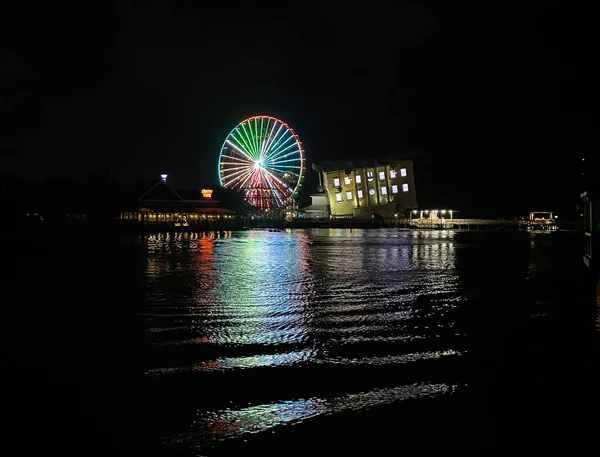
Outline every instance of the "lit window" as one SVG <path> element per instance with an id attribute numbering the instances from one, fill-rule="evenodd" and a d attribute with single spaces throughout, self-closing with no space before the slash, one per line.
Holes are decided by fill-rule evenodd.
<path id="1" fill-rule="evenodd" d="M 373 196 L 374 194 L 375 196 L 375 190 L 373 189 L 369 189 L 369 195 Z"/>
<path id="2" fill-rule="evenodd" d="M 395 170 L 393 169 L 391 169 L 390 172 L 390 179 L 392 179 L 396 178 L 397 174 Z"/>
<path id="3" fill-rule="evenodd" d="M 406 168 L 401 168 L 400 173 L 402 177 L 406 177 L 407 176 L 407 172 Z"/>
<path id="4" fill-rule="evenodd" d="M 339 187 L 340 185 L 340 179 L 338 178 L 334 178 L 333 181 L 335 187 Z"/>
<path id="5" fill-rule="evenodd" d="M 351 183 L 351 181 L 349 177 L 347 176 L 346 175 L 344 179 L 345 185 L 350 185 Z"/>
<path id="6" fill-rule="evenodd" d="M 387 195 L 387 188 L 384 186 L 382 186 L 381 189 L 381 194 L 383 195 Z"/>
<path id="7" fill-rule="evenodd" d="M 336 200 L 337 202 L 341 202 L 342 200 L 342 195 L 343 194 L 339 193 L 334 194 L 336 195 Z"/>
<path id="8" fill-rule="evenodd" d="M 409 190 L 408 184 L 404 183 L 402 186 L 403 192 L 408 192 Z"/>
<path id="9" fill-rule="evenodd" d="M 379 178 L 380 180 L 384 180 L 385 178 L 385 172 L 381 171 L 383 172 L 379 172 Z"/>
<path id="10" fill-rule="evenodd" d="M 352 192 L 351 191 L 347 191 L 346 194 L 347 200 L 350 201 L 353 199 L 352 194 Z"/>
<path id="11" fill-rule="evenodd" d="M 398 192 L 398 187 L 397 185 L 393 185 L 391 186 L 392 192 L 393 194 L 397 194 Z"/>
<path id="12" fill-rule="evenodd" d="M 359 184 L 362 182 L 362 179 L 360 175 L 356 175 L 355 178 L 356 183 Z"/>
<path id="13" fill-rule="evenodd" d="M 368 182 L 373 181 L 373 172 L 371 171 L 367 171 L 367 180 L 370 181 Z"/>
<path id="14" fill-rule="evenodd" d="M 363 198 L 363 192 L 362 190 L 358 190 L 357 193 L 358 198 L 361 199 Z"/>

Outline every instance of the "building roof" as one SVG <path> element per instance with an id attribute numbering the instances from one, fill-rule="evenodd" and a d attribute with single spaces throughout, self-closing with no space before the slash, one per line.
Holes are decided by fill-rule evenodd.
<path id="1" fill-rule="evenodd" d="M 139 197 L 140 201 L 156 200 L 161 201 L 182 201 L 183 199 L 177 192 L 170 187 L 165 182 L 161 180 Z"/>
<path id="2" fill-rule="evenodd" d="M 213 214 L 234 214 L 236 212 L 219 206 L 219 200 L 207 199 L 185 199 L 176 191 L 170 187 L 162 180 L 154 184 L 152 187 L 139 197 L 138 203 L 142 210 L 165 213 L 190 213 Z M 184 195 L 188 196 L 199 197 L 198 191 L 184 191 Z"/>
<path id="3" fill-rule="evenodd" d="M 324 162 L 318 164 L 313 162 L 312 167 L 314 171 L 321 172 L 333 171 L 338 170 L 350 170 L 356 168 L 373 166 L 378 165 L 384 165 L 395 162 L 418 159 L 425 156 L 424 151 L 408 151 L 404 153 L 392 154 L 383 154 L 376 156 L 351 158 L 349 159 Z"/>

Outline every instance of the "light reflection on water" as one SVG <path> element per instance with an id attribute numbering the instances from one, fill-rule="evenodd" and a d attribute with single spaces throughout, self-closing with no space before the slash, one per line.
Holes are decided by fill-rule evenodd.
<path id="1" fill-rule="evenodd" d="M 281 425 L 298 423 L 316 416 L 333 414 L 351 411 L 358 411 L 375 407 L 382 404 L 388 404 L 409 399 L 438 396 L 452 391 L 453 387 L 443 384 L 430 384 L 424 385 L 415 384 L 405 386 L 377 389 L 367 392 L 360 392 L 326 399 L 316 398 L 291 400 L 263 405 L 253 406 L 236 410 L 228 409 L 212 412 L 199 411 L 197 419 L 193 425 L 193 431 L 167 439 L 166 444 L 173 447 L 193 445 L 201 438 L 210 440 L 239 435 L 259 433 Z"/>
<path id="2" fill-rule="evenodd" d="M 171 446 L 201 446 L 206 439 L 231 439 L 319 416 L 451 392 L 456 380 L 449 377 L 448 367 L 457 365 L 467 352 L 461 310 L 483 290 L 501 293 L 511 287 L 507 281 L 541 280 L 548 271 L 548 251 L 537 249 L 547 241 L 530 238 L 511 252 L 511 244 L 494 237 L 494 243 L 469 242 L 451 230 L 434 231 L 317 229 L 276 232 L 261 231 L 160 235 L 139 239 L 140 248 L 145 251 L 145 306 L 142 314 L 150 347 L 156 352 L 145 372 L 151 382 L 189 382 L 204 386 L 206 382 L 226 382 L 247 396 L 248 407 L 232 408 L 227 397 L 238 392 L 206 393 L 216 407 L 199 411 L 191 432 L 172 435 L 165 442 Z M 478 272 L 484 265 L 493 272 L 489 280 Z M 267 386 L 277 385 L 277 392 L 270 392 Z M 309 393 L 297 393 L 300 386 Z"/>
<path id="3" fill-rule="evenodd" d="M 165 357 L 147 370 L 147 377 L 168 382 L 182 376 L 200 376 L 211 371 L 234 374 L 246 370 L 293 368 L 306 371 L 313 367 L 354 367 L 361 369 L 410 365 L 460 356 L 464 352 L 453 314 L 461 297 L 455 266 L 455 244 L 453 231 L 424 231 L 316 229 L 309 231 L 267 232 L 263 231 L 217 234 L 161 235 L 144 238 L 141 246 L 147 249 L 145 322 L 151 346 L 176 352 L 176 358 Z M 403 385 L 399 376 L 400 384 L 356 393 L 296 400 L 274 398 L 272 402 L 237 410 L 226 408 L 199 413 L 194 433 L 170 439 L 171 444 L 196 440 L 200 437 L 254 433 L 278 425 L 347 409 L 353 409 L 448 391 L 448 385 L 423 382 Z M 450 339 L 443 341 L 439 338 L 442 333 Z M 304 376 L 300 371 L 292 376 Z"/>

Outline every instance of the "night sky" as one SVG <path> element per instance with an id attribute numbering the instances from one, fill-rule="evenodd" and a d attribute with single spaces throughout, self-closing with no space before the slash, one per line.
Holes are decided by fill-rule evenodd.
<path id="1" fill-rule="evenodd" d="M 0 57 L 0 147 L 3 153 L 0 168 L 30 181 L 59 176 L 84 181 L 92 170 L 107 167 L 120 182 L 134 182 L 166 171 L 175 187 L 192 188 L 216 184 L 218 151 L 227 133 L 241 120 L 255 114 L 270 114 L 285 120 L 295 129 L 305 146 L 308 163 L 345 157 L 363 157 L 419 149 L 428 152 L 428 158 L 417 166 L 417 191 L 421 204 L 503 213 L 535 209 L 573 210 L 577 200 L 581 158 L 590 151 L 592 124 L 586 108 L 593 60 L 591 12 L 562 10 L 557 2 L 473 2 L 481 6 L 466 8 L 459 2 L 412 2 L 399 5 L 386 1 L 350 2 L 264 2 L 262 8 L 253 3 L 187 1 L 161 2 L 85 2 L 41 7 L 23 2 L 0 15 L 3 39 Z"/>

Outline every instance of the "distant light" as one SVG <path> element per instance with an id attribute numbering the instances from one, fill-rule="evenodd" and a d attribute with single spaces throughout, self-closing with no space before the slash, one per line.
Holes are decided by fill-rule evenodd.
<path id="1" fill-rule="evenodd" d="M 417 214 L 419 212 L 417 210 L 413 210 L 413 214 Z"/>
<path id="2" fill-rule="evenodd" d="M 212 195 L 212 189 L 201 189 L 201 193 L 203 198 L 207 199 L 211 199 Z"/>
<path id="3" fill-rule="evenodd" d="M 558 219 L 558 216 L 556 215 L 553 217 L 556 219 Z"/>
<path id="4" fill-rule="evenodd" d="M 167 180 L 168 175 L 166 174 L 161 174 L 160 176 L 163 182 L 166 182 Z"/>
<path id="5" fill-rule="evenodd" d="M 585 158 L 582 158 L 582 161 L 585 161 Z"/>
<path id="6" fill-rule="evenodd" d="M 430 211 L 428 210 L 423 211 L 426 213 L 427 213 Z"/>
<path id="7" fill-rule="evenodd" d="M 441 212 L 442 214 L 446 214 L 446 210 L 442 210 Z"/>

